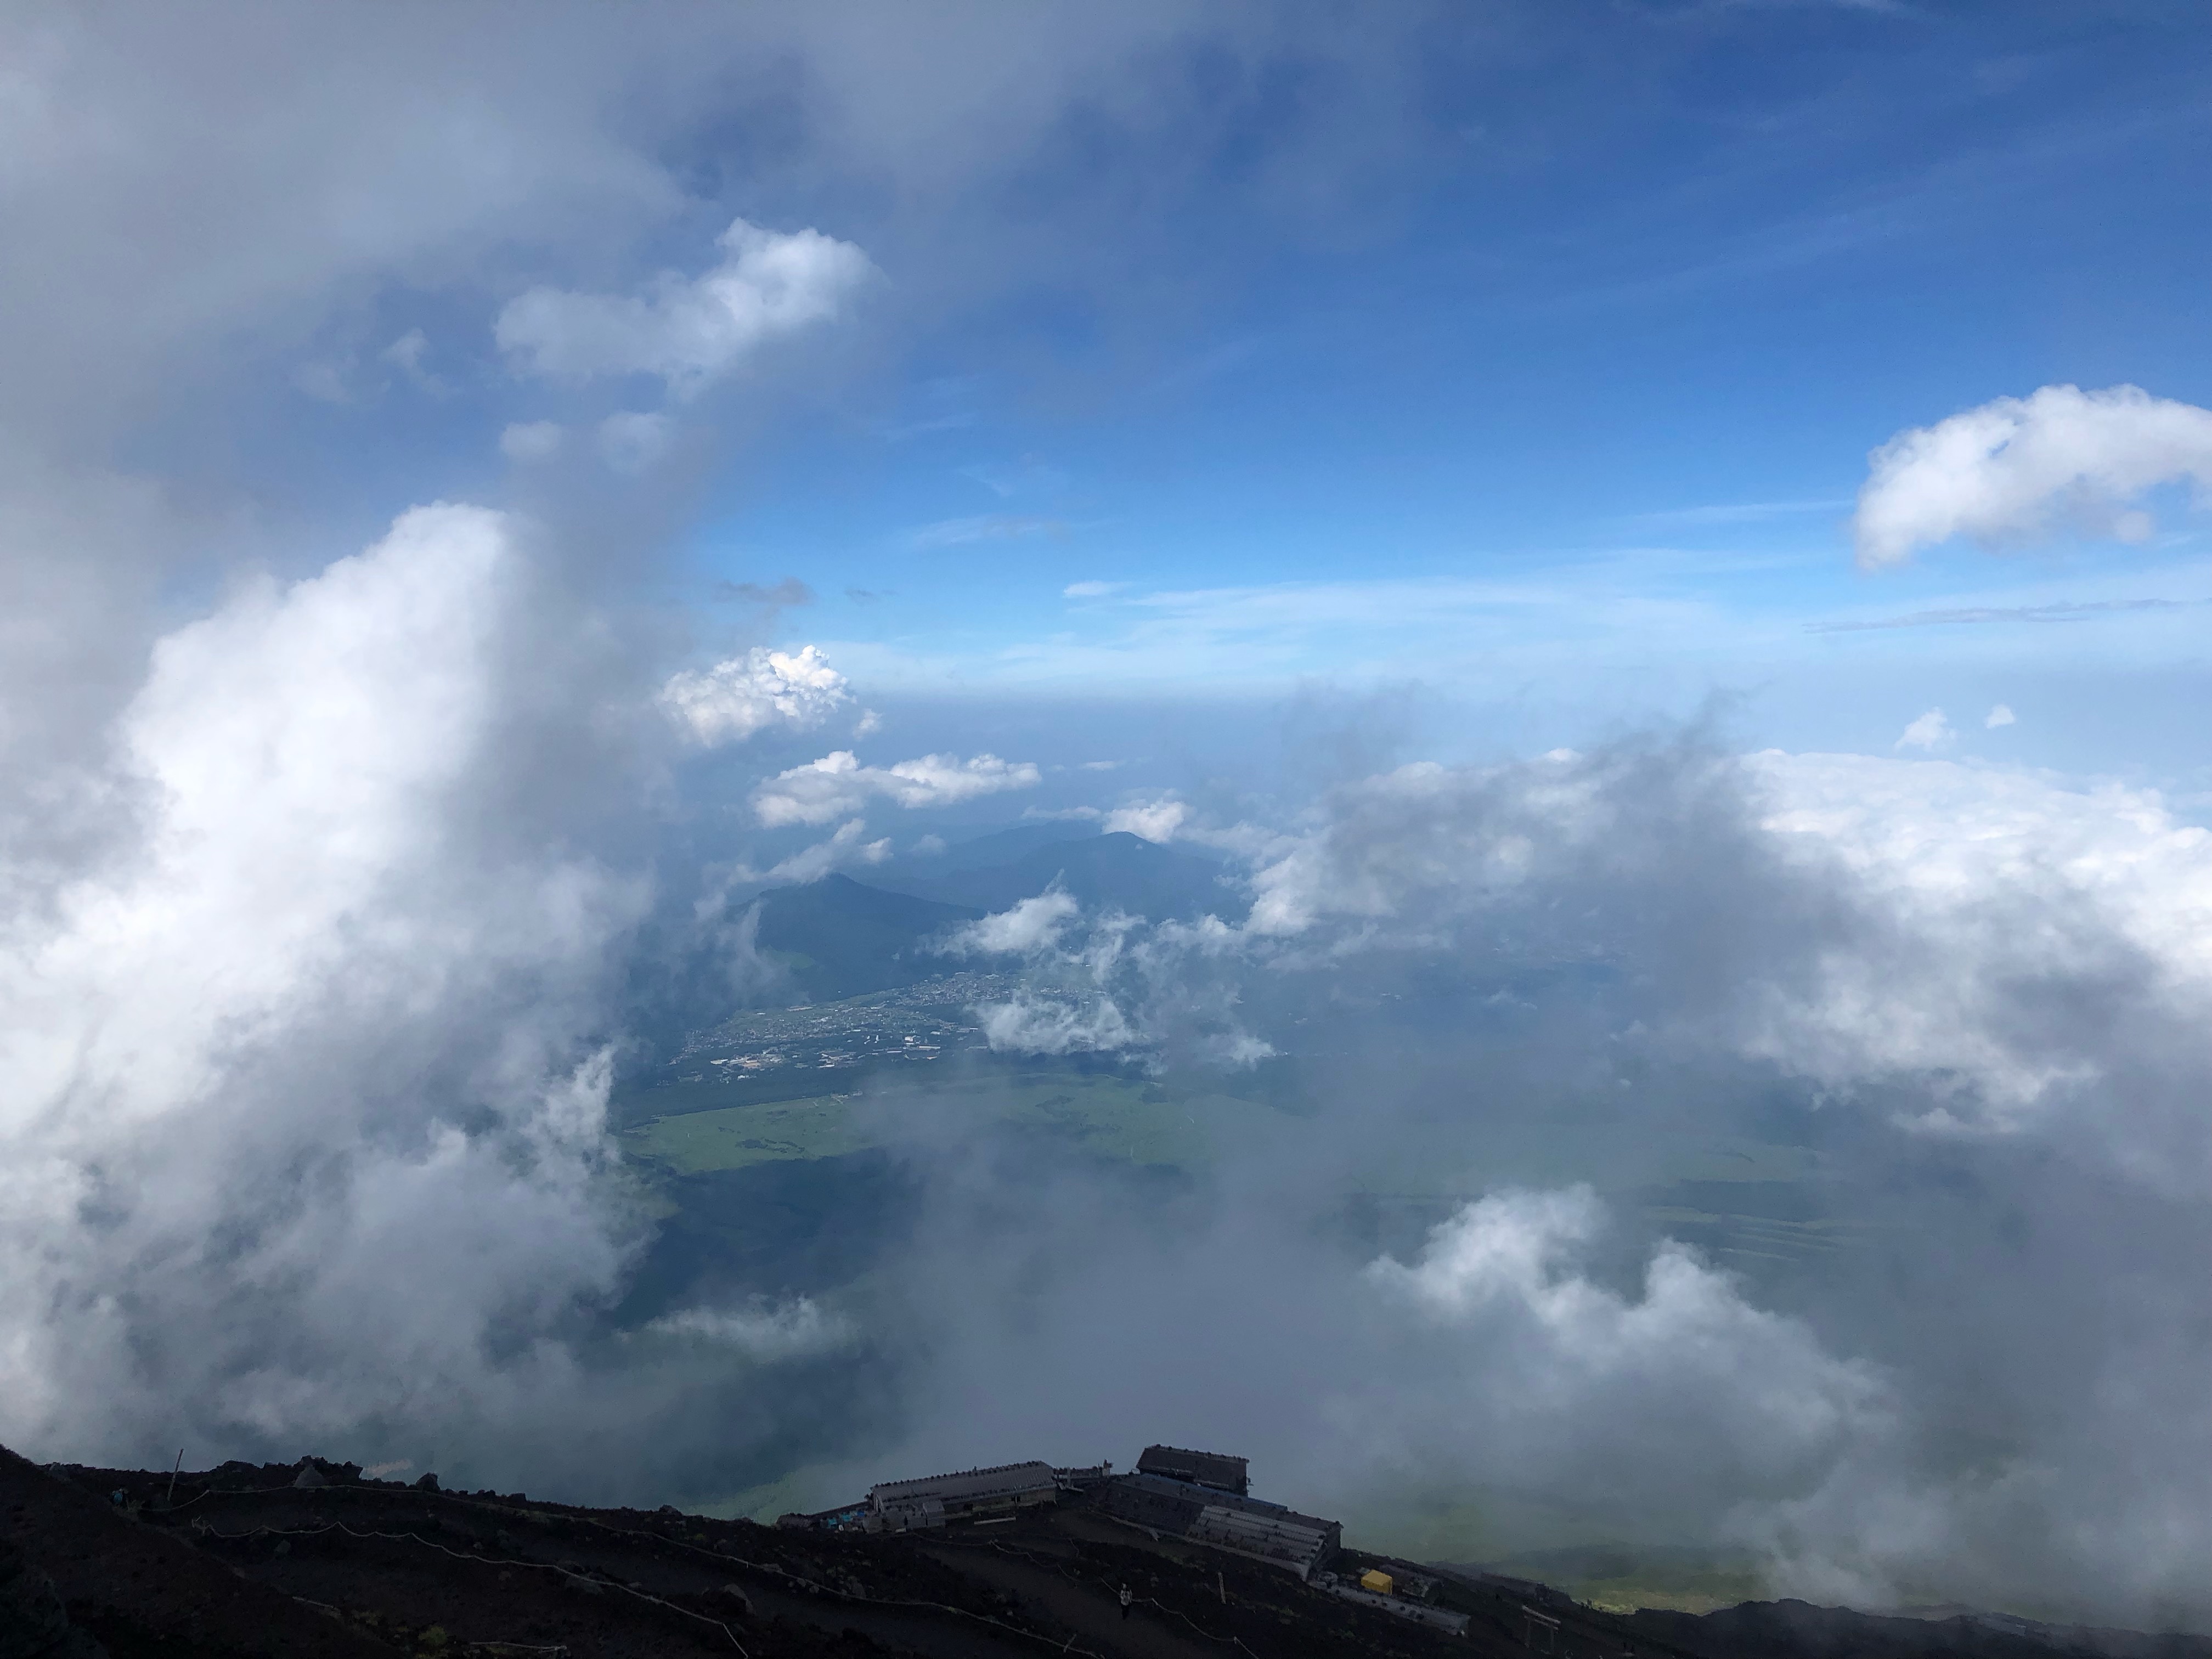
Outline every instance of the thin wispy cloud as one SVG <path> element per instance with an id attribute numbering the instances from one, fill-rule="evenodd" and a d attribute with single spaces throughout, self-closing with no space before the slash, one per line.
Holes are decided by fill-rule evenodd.
<path id="1" fill-rule="evenodd" d="M 979 463 L 957 469 L 960 476 L 983 487 L 1002 500 L 1024 495 L 1049 495 L 1065 489 L 1070 480 L 1065 470 L 1028 455 L 1013 461 Z"/>
<path id="2" fill-rule="evenodd" d="M 972 411 L 957 411 L 885 427 L 881 429 L 881 436 L 888 441 L 896 442 L 943 432 L 963 429 L 976 425 L 979 416 Z"/>
<path id="3" fill-rule="evenodd" d="M 746 603 L 779 606 L 792 606 L 811 603 L 816 595 L 805 582 L 796 577 L 787 577 L 775 585 L 765 585 L 752 581 L 723 581 L 715 585 L 714 594 L 718 599 Z"/>
<path id="4" fill-rule="evenodd" d="M 1826 512 L 1843 512 L 1853 504 L 1849 497 L 1803 500 L 1709 504 L 1681 508 L 1657 510 L 1624 516 L 1612 522 L 1648 527 L 1719 526 L 1759 523 Z"/>
<path id="5" fill-rule="evenodd" d="M 1015 514 L 987 514 L 945 520 L 917 529 L 908 538 L 909 547 L 919 551 L 934 550 L 992 541 L 1012 540 L 1042 535 L 1065 538 L 1073 528 L 1067 520 L 1049 516 Z"/>
<path id="6" fill-rule="evenodd" d="M 1931 610 L 1880 619 L 1807 623 L 1804 631 L 1819 634 L 1905 629 L 1922 627 L 2082 621 L 2108 615 L 2188 609 L 2212 604 L 2212 599 L 2179 600 L 2155 598 L 2125 600 L 2063 602 L 2029 606 L 1984 606 Z"/>

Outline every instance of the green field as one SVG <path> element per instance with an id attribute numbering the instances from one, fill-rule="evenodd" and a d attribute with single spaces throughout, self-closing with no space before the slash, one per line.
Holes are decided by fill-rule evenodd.
<path id="1" fill-rule="evenodd" d="M 921 1078 L 904 1067 L 897 1074 L 845 1073 L 846 1091 L 763 1100 L 772 1081 L 668 1085 L 630 1097 L 631 1127 L 620 1132 L 621 1145 L 641 1172 L 693 1176 L 778 1162 L 836 1158 L 906 1143 L 1012 1132 L 1042 1136 L 1080 1156 L 1200 1172 L 1232 1148 L 1247 1152 L 1297 1127 L 1286 1113 L 1255 1100 L 1161 1085 L 1127 1074 L 1045 1064 Z M 1747 1140 L 1665 1134 L 1632 1122 L 1568 1126 L 1505 1121 L 1348 1141 L 1342 1148 L 1340 1192 L 1421 1218 L 1420 1232 L 1473 1198 L 1510 1186 L 1551 1187 L 1588 1179 L 1613 1204 L 1641 1213 L 1649 1224 L 1738 1267 L 1803 1267 L 1863 1238 L 1864 1226 L 1829 1217 L 1817 1152 Z"/>
<path id="2" fill-rule="evenodd" d="M 621 1135 L 627 1153 L 678 1174 L 697 1174 L 779 1160 L 833 1157 L 945 1133 L 1010 1127 L 1044 1133 L 1090 1154 L 1139 1164 L 1196 1169 L 1211 1164 L 1226 1145 L 1246 1146 L 1282 1125 L 1282 1115 L 1268 1106 L 1224 1095 L 1174 1092 L 1132 1079 L 1047 1071 L 948 1083 L 910 1084 L 659 1116 Z"/>

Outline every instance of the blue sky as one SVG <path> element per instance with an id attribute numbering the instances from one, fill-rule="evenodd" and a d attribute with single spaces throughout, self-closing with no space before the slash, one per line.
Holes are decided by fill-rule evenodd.
<path id="1" fill-rule="evenodd" d="M 1899 430 L 2048 383 L 2131 384 L 2189 402 L 2208 398 L 2202 21 L 2181 9 L 1808 7 L 1691 8 L 1519 27 L 1505 64 L 1485 63 L 1474 27 L 1430 66 L 1420 114 L 1368 210 L 1340 180 L 1290 212 L 1253 198 L 1231 156 L 1175 181 L 1160 211 L 1101 222 L 1102 263 L 1156 283 L 1012 289 L 913 321 L 872 378 L 768 441 L 721 481 L 694 547 L 702 578 L 805 580 L 819 603 L 787 620 L 884 690 L 1247 691 L 1308 678 L 1359 683 L 1401 678 L 1581 711 L 1680 713 L 1714 689 L 1746 693 L 1756 738 L 1792 745 L 1884 746 L 1923 707 L 2012 702 L 2006 758 L 2185 768 L 2193 732 L 2145 686 L 2144 671 L 2203 671 L 2208 580 L 2201 515 L 2177 499 L 2148 548 L 2069 540 L 1996 557 L 1961 543 L 1875 575 L 1851 568 L 1847 522 L 1869 450 Z M 1220 147 L 1241 157 L 1297 143 L 1296 115 L 1253 112 Z M 1107 147 L 1040 186 L 1105 197 L 1128 156 Z M 869 247 L 896 291 L 930 246 L 891 247 Z"/>
<path id="2" fill-rule="evenodd" d="M 1039 12 L 1013 26 L 967 12 L 902 40 L 822 33 L 719 69 L 655 109 L 634 76 L 601 92 L 619 155 L 574 172 L 644 170 L 597 213 L 495 226 L 466 258 L 386 258 L 338 304 L 258 319 L 220 416 L 201 394 L 131 429 L 135 458 L 168 471 L 254 478 L 254 514 L 306 568 L 433 494 L 568 514 L 605 482 L 556 481 L 500 458 L 505 426 L 661 410 L 681 441 L 616 507 L 637 542 L 679 549 L 653 579 L 708 655 L 758 638 L 818 642 L 874 701 L 1279 697 L 1294 688 L 1410 685 L 1456 705 L 1478 747 L 1527 749 L 1728 698 L 1747 742 L 1884 750 L 1928 707 L 1949 709 L 1964 753 L 2205 786 L 2192 720 L 2212 580 L 2198 503 L 2169 489 L 2148 544 L 2060 536 L 1991 552 L 1960 540 L 1872 575 L 1852 568 L 1849 521 L 1870 450 L 1902 431 L 2045 385 L 2134 386 L 2189 404 L 2211 402 L 2204 16 L 2193 6 L 1809 3 L 1434 7 L 1351 18 L 1314 9 L 1132 14 L 1122 33 Z M 529 286 L 618 295 L 712 267 L 718 235 L 738 216 L 778 234 L 811 229 L 860 249 L 875 273 L 836 319 L 679 398 L 647 375 L 527 376 L 494 341 L 501 309 Z M 813 602 L 767 614 L 724 587 L 791 578 Z M 1994 732 L 1978 720 L 2001 700 L 2018 719 Z"/>

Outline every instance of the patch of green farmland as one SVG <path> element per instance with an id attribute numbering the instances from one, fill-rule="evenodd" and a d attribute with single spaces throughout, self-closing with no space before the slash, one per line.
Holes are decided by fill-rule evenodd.
<path id="1" fill-rule="evenodd" d="M 831 1095 L 682 1114 L 659 1118 L 621 1135 L 626 1152 L 682 1174 L 696 1174 L 778 1160 L 833 1157 L 860 1150 L 873 1143 L 860 1131 L 861 1115 L 853 1109 L 854 1097 Z"/>
<path id="2" fill-rule="evenodd" d="M 1222 1095 L 1184 1095 L 1118 1076 L 1085 1077 L 1048 1072 L 927 1085 L 911 1085 L 700 1110 L 656 1118 L 622 1134 L 629 1154 L 685 1175 L 737 1168 L 766 1161 L 839 1156 L 943 1131 L 1013 1127 L 1061 1138 L 1093 1155 L 1141 1164 L 1195 1168 L 1212 1162 L 1218 1146 L 1266 1133 L 1282 1121 L 1271 1107 Z"/>

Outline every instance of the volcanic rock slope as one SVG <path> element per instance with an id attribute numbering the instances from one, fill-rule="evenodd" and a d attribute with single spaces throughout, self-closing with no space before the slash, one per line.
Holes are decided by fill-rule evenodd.
<path id="1" fill-rule="evenodd" d="M 1535 1586 L 1468 1576 L 1446 1580 L 1443 1601 L 1470 1616 L 1465 1637 L 1449 1636 L 1309 1588 L 1282 1571 L 1118 1524 L 1076 1499 L 1012 1520 L 905 1535 L 788 1530 L 678 1513 L 585 1509 L 489 1492 L 448 1492 L 363 1479 L 352 1465 L 242 1466 L 180 1475 L 35 1464 L 0 1449 L 0 1659 L 216 1659 L 268 1656 L 563 1655 L 580 1659 L 734 1653 L 753 1659 L 840 1653 L 1043 1659 L 1048 1653 L 1103 1659 L 1418 1659 L 1547 1651 L 1576 1659 L 1638 1653 L 1661 1659 L 1734 1659 L 1734 1656 L 1973 1653 L 1992 1659 L 2048 1659 L 2055 1646 L 1992 1629 L 1869 1620 L 1866 1628 L 1751 1616 L 1729 1623 L 1597 1613 Z M 2140 1638 L 2129 1659 L 2212 1659 L 2212 1642 Z"/>

